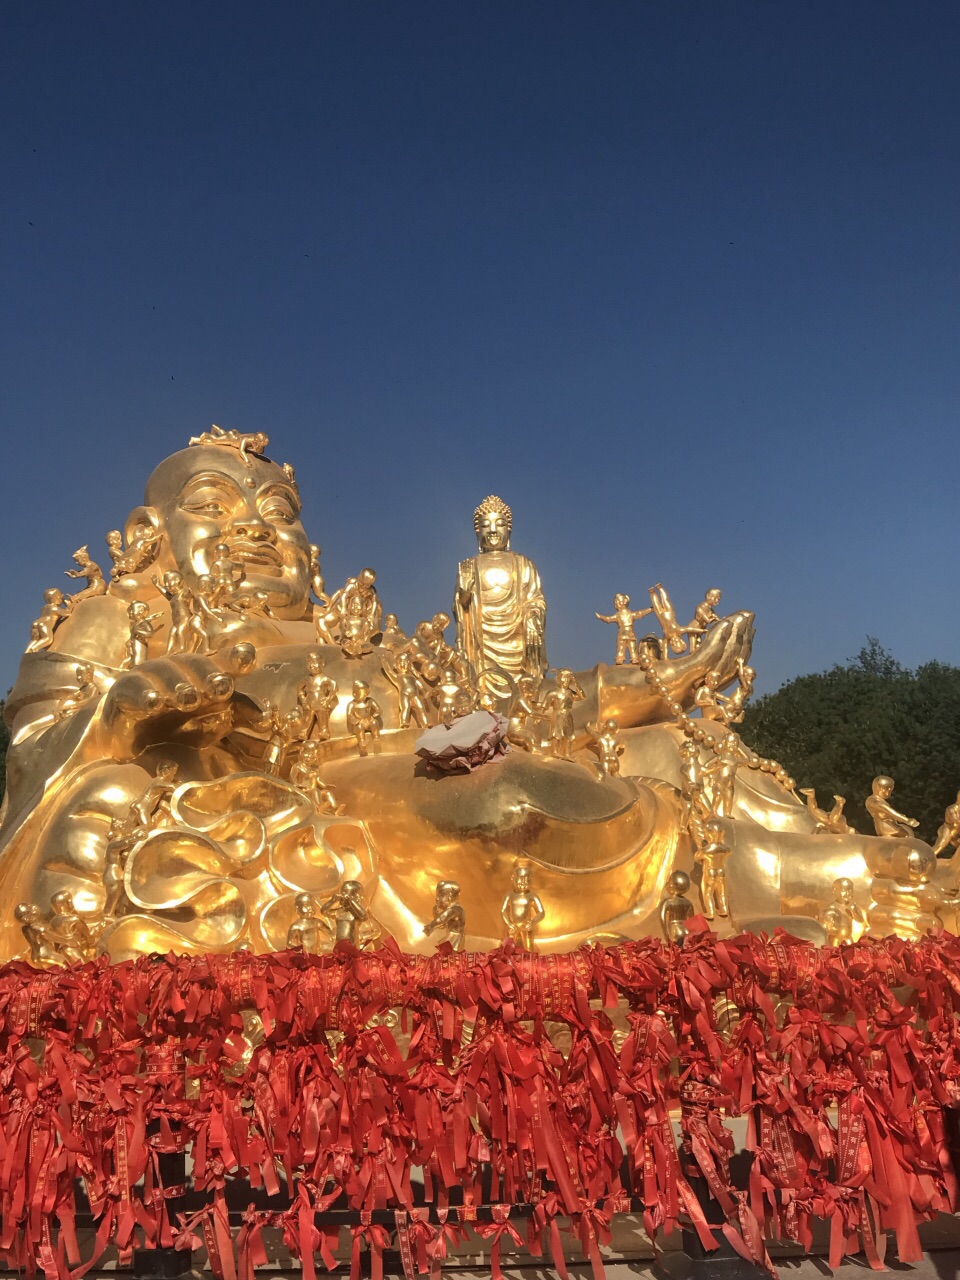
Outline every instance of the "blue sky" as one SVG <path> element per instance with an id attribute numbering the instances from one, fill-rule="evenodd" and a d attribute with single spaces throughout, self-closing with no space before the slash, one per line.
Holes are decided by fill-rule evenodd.
<path id="1" fill-rule="evenodd" d="M 367 4 L 7 4 L 0 48 L 0 417 L 5 459 L 0 687 L 11 684 L 45 585 L 63 585 L 72 550 L 122 522 L 155 462 L 211 423 L 271 433 L 273 456 L 296 463 L 310 535 L 322 543 L 328 582 L 374 565 L 386 604 L 406 627 L 449 603 L 458 559 L 472 552 L 472 506 L 493 490 L 513 505 L 515 547 L 536 559 L 547 591 L 549 657 L 581 668 L 613 655 L 613 633 L 592 617 L 621 589 L 639 600 L 660 579 L 688 617 L 707 586 L 722 586 L 725 606 L 757 610 L 759 690 L 847 658 L 873 633 L 908 666 L 932 658 L 959 664 L 957 422 L 960 399 L 960 7 L 955 3 L 562 3 Z"/>

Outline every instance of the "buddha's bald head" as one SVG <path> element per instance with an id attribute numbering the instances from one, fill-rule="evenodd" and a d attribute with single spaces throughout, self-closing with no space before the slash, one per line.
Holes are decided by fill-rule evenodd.
<path id="1" fill-rule="evenodd" d="M 280 618 L 301 617 L 309 601 L 310 547 L 301 522 L 299 496 L 283 468 L 259 456 L 243 458 L 238 451 L 222 447 L 201 445 L 182 450 L 165 459 L 150 475 L 141 514 L 165 535 L 166 548 L 177 569 L 193 581 L 210 572 L 217 544 L 227 543 L 231 559 L 242 562 L 250 589 L 264 591 L 271 610 Z"/>

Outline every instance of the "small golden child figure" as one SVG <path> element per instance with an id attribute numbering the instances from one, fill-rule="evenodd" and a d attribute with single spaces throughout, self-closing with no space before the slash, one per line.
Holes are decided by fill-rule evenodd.
<path id="1" fill-rule="evenodd" d="M 635 611 L 630 609 L 630 599 L 628 595 L 618 592 L 613 599 L 615 613 L 611 615 L 594 614 L 598 619 L 604 622 L 617 625 L 617 635 L 615 665 L 623 665 L 627 661 L 633 665 L 639 665 L 639 646 L 634 624 L 639 619 L 652 613 L 654 609 L 648 608 Z"/>

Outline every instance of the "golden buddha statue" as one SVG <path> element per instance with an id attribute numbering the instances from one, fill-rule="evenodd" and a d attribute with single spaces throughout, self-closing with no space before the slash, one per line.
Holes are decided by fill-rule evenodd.
<path id="1" fill-rule="evenodd" d="M 858 906 L 868 910 L 871 877 L 882 877 L 891 852 L 928 847 L 913 839 L 822 833 L 774 761 L 760 761 L 726 725 L 694 715 L 697 689 L 709 675 L 719 691 L 733 683 L 751 653 L 753 614 L 738 611 L 709 625 L 694 651 L 655 660 L 644 647 L 639 664 L 607 665 L 543 681 L 545 601 L 535 566 L 509 549 L 511 513 L 497 498 L 481 503 L 475 517 L 480 553 L 460 564 L 456 602 L 458 650 L 450 660 L 403 663 L 425 684 L 421 710 L 436 723 L 439 686 L 450 668 L 474 701 L 496 704 L 490 732 L 511 735 L 522 718 L 533 748 L 446 773 L 426 768 L 413 747 L 422 729 L 397 693 L 397 657 L 374 638 L 355 657 L 339 641 L 317 644 L 316 561 L 290 470 L 264 457 L 264 440 L 211 432 L 159 464 L 122 529 L 127 546 L 151 543 L 149 563 L 74 601 L 25 656 L 5 709 L 11 732 L 0 858 L 0 959 L 33 954 L 38 963 L 62 963 L 70 948 L 55 945 L 58 905 L 67 902 L 100 951 L 116 959 L 150 951 L 280 950 L 301 913 L 296 900 L 331 903 L 347 882 L 374 922 L 409 952 L 433 949 L 423 927 L 435 917 L 437 883 L 457 882 L 469 907 L 466 948 L 497 946 L 503 935 L 500 896 L 518 857 L 526 858 L 549 913 L 537 928 L 537 949 L 560 952 L 586 941 L 660 934 L 660 902 L 672 871 L 695 871 L 696 835 L 684 794 L 682 743 L 695 741 L 708 778 L 731 759 L 721 810 L 730 911 L 737 924 L 785 913 L 817 917 L 838 877 L 850 877 Z M 161 615 L 135 666 L 124 667 L 134 601 Z M 614 720 L 620 728 L 619 773 L 599 769 L 591 729 Z M 322 735 L 313 731 L 303 694 L 321 672 L 328 694 Z M 239 610 L 219 588 L 225 569 L 265 607 Z M 140 822 L 137 807 L 159 778 L 165 785 L 162 821 Z M 557 703 L 564 701 L 564 752 L 541 754 Z M 377 721 L 376 741 L 357 742 L 357 689 Z M 943 862 L 928 874 L 950 886 L 956 873 Z M 309 782 L 315 773 L 335 807 Z M 79 666 L 88 692 L 77 698 Z"/>
<path id="2" fill-rule="evenodd" d="M 529 559 L 511 550 L 512 510 L 499 498 L 491 494 L 474 511 L 474 525 L 480 553 L 460 563 L 454 603 L 458 646 L 474 669 L 482 692 L 490 688 L 497 698 L 507 699 L 513 691 L 512 681 L 522 674 L 541 676 L 547 667 L 545 640 L 546 605 L 537 569 Z"/>

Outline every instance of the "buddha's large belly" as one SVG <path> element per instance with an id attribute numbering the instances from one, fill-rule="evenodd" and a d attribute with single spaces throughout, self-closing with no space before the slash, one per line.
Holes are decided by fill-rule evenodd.
<path id="1" fill-rule="evenodd" d="M 645 916 L 659 899 L 663 879 L 672 868 L 677 838 L 676 804 L 670 793 L 631 779 L 601 779 L 581 766 L 515 752 L 468 775 L 430 776 L 414 758 L 397 756 L 337 762 L 328 768 L 326 777 L 350 812 L 362 814 L 379 858 L 379 885 L 373 910 L 404 947 L 423 949 L 422 921 L 430 919 L 437 881 L 450 878 L 459 881 L 471 945 L 493 944 L 505 934 L 500 909 L 516 858 L 524 855 L 532 864 L 533 888 L 543 902 L 547 916 L 536 932 L 541 949 L 564 949 L 639 907 Z"/>

